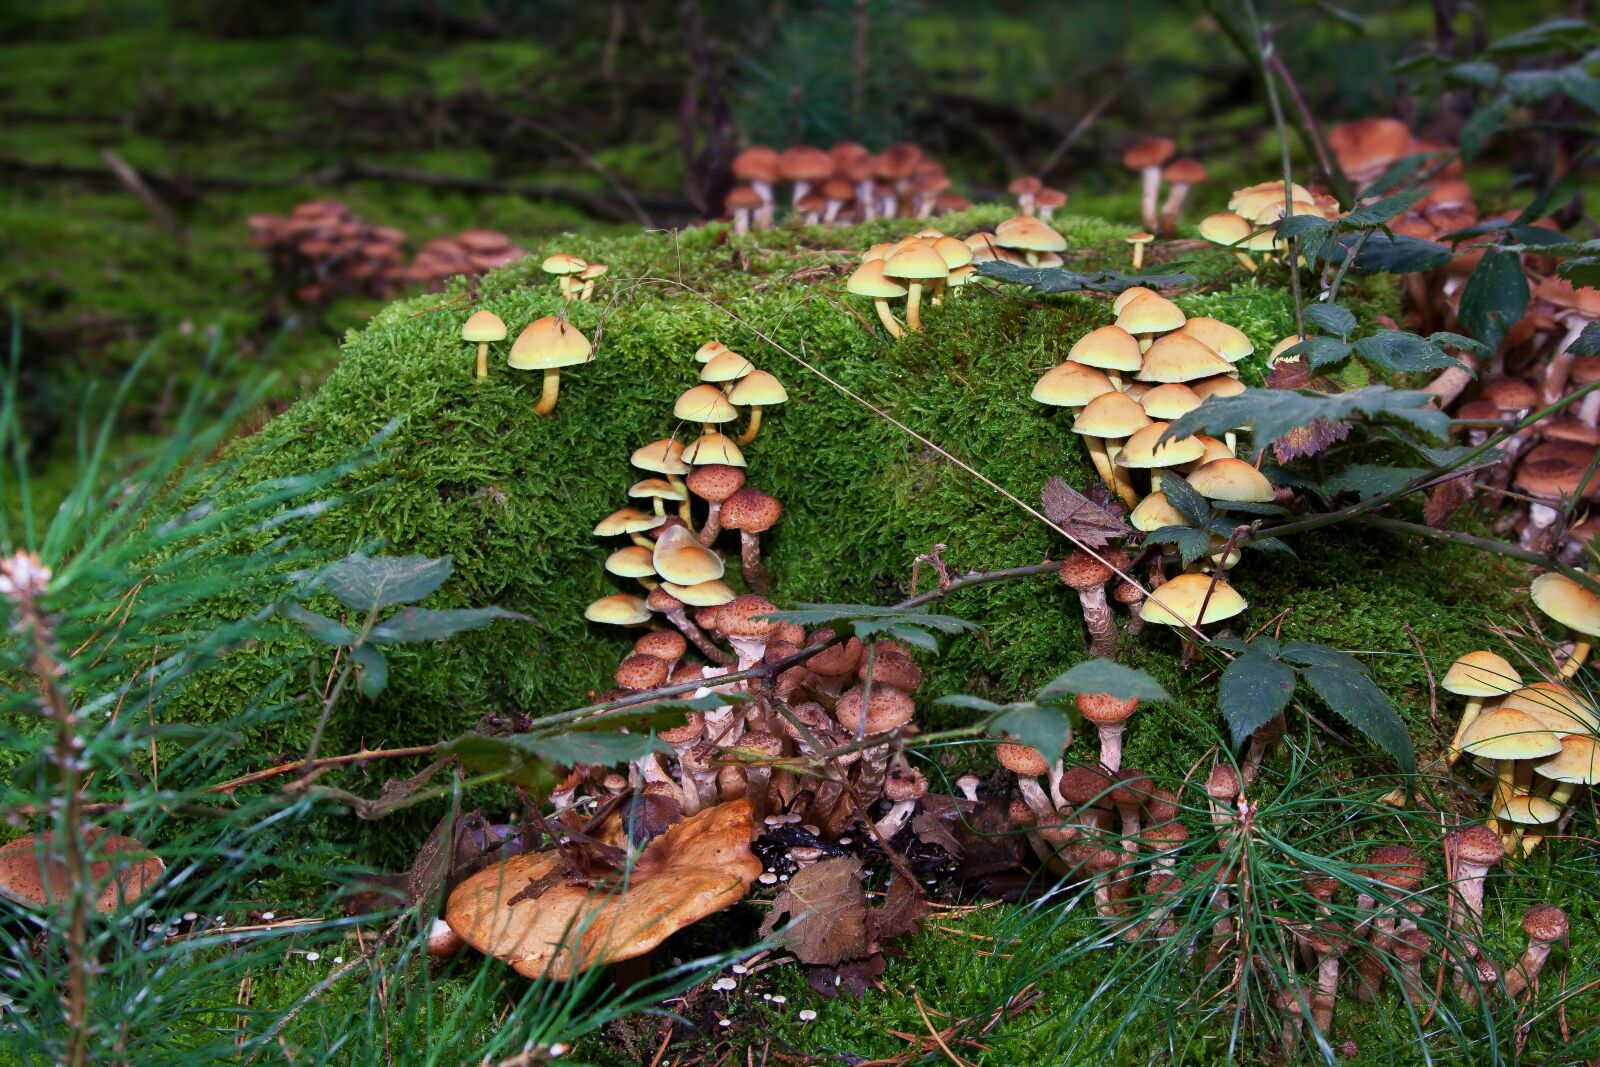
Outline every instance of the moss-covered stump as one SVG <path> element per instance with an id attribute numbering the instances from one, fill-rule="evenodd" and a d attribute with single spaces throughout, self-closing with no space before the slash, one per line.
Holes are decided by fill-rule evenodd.
<path id="1" fill-rule="evenodd" d="M 565 303 L 537 260 L 490 275 L 472 301 L 463 289 L 394 304 L 347 340 L 340 364 L 322 388 L 237 446 L 243 484 L 345 460 L 392 418 L 402 420 L 378 460 L 349 477 L 348 501 L 319 520 L 307 535 L 332 556 L 362 547 L 454 557 L 456 574 L 428 603 L 439 608 L 496 604 L 530 615 L 438 645 L 394 650 L 390 686 L 376 703 L 352 695 L 336 710 L 325 752 L 358 743 L 413 744 L 449 736 L 490 710 L 516 708 L 538 715 L 582 703 L 604 687 L 631 634 L 585 623 L 583 605 L 622 586 L 601 567 L 609 547 L 590 535 L 594 522 L 625 502 L 633 448 L 668 434 L 693 435 L 671 417 L 673 399 L 697 380 L 696 347 L 720 339 L 787 383 L 790 402 L 769 412 L 759 438 L 746 448 L 751 482 L 782 499 L 786 513 L 766 544 L 779 602 L 892 602 L 905 594 L 914 558 L 938 545 L 957 569 L 1032 563 L 1062 550 L 1060 539 L 1019 507 L 867 408 L 868 403 L 936 442 L 1027 502 L 1053 474 L 1086 488 L 1094 475 L 1064 414 L 1029 400 L 1031 384 L 1086 331 L 1112 319 L 1108 298 L 1046 295 L 982 283 L 926 312 L 926 331 L 895 341 L 875 327 L 871 307 L 843 292 L 854 249 L 916 227 L 903 221 L 847 230 L 786 230 L 734 240 L 720 227 L 595 242 L 574 237 L 553 246 L 611 266 L 595 303 Z M 1501 605 L 1514 576 L 1491 576 L 1477 559 L 1455 549 L 1419 549 L 1380 537 L 1322 534 L 1298 544 L 1299 559 L 1249 555 L 1236 578 L 1252 607 L 1241 623 L 1249 631 L 1284 610 L 1283 633 L 1370 652 L 1377 675 L 1420 725 L 1427 687 L 1402 623 L 1438 658 L 1472 645 L 1484 611 Z M 954 596 L 944 609 L 981 623 L 984 637 L 954 639 L 930 668 L 925 697 L 960 691 L 1013 698 L 1086 656 L 1084 628 L 1072 595 L 1051 578 L 983 587 Z M 553 416 L 534 415 L 541 376 L 507 369 L 502 343 L 486 381 L 473 378 L 474 349 L 459 338 L 462 321 L 478 306 L 494 310 L 514 333 L 536 317 L 563 312 L 599 345 L 595 362 L 567 369 Z M 1292 307 L 1282 280 L 1247 277 L 1226 255 L 1179 246 L 1201 284 L 1177 297 L 1183 308 L 1238 324 L 1263 352 L 1292 328 Z M 190 694 L 183 713 L 201 720 L 258 698 L 284 670 L 325 654 L 288 631 L 211 675 Z M 1137 717 L 1127 742 L 1130 763 L 1177 770 L 1212 741 L 1157 713 Z M 1176 640 L 1155 632 L 1127 653 L 1201 713 L 1182 719 L 1212 722 L 1212 679 L 1178 669 Z M 1096 219 L 1061 218 L 1074 267 L 1125 263 L 1122 231 Z M 239 768 L 303 750 L 315 716 L 306 712 L 239 747 Z M 962 235 L 1000 220 L 1000 208 L 936 221 Z M 1392 309 L 1389 290 L 1370 284 L 1354 293 L 1367 316 Z M 927 720 L 948 722 L 955 712 L 928 710 Z"/>

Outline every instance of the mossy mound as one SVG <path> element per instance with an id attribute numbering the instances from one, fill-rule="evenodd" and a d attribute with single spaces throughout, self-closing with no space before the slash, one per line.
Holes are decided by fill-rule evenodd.
<path id="1" fill-rule="evenodd" d="M 340 364 L 320 390 L 238 445 L 242 483 L 313 469 L 350 456 L 392 417 L 403 420 L 379 460 L 350 477 L 350 500 L 320 520 L 307 535 L 333 555 L 379 543 L 389 552 L 453 556 L 457 573 L 429 603 L 441 607 L 497 604 L 532 616 L 432 646 L 395 650 L 389 687 L 376 703 L 352 696 L 337 710 L 325 746 L 423 743 L 460 731 L 488 710 L 515 708 L 537 715 L 580 704 L 605 687 L 631 635 L 585 623 L 583 605 L 623 586 L 601 568 L 608 546 L 591 537 L 592 523 L 626 501 L 632 448 L 670 433 L 695 433 L 672 420 L 672 400 L 696 380 L 695 348 L 716 337 L 784 379 L 791 396 L 747 449 L 750 479 L 786 505 L 767 547 L 779 602 L 890 602 L 904 596 L 914 558 L 938 545 L 957 569 L 1032 563 L 1062 550 L 1060 540 L 1016 505 L 867 408 L 862 400 L 938 443 L 1027 502 L 1051 474 L 1086 488 L 1094 476 L 1065 417 L 1028 399 L 1033 381 L 1089 329 L 1111 320 L 1108 299 L 975 285 L 925 315 L 926 331 L 897 341 L 867 327 L 872 309 L 843 291 L 854 248 L 917 228 L 904 220 L 849 230 L 784 230 L 736 240 L 720 227 L 599 241 L 569 238 L 557 246 L 612 268 L 595 303 L 565 303 L 534 261 L 490 275 L 471 302 L 463 289 L 396 303 L 347 339 Z M 1498 606 L 1511 577 L 1490 577 L 1478 559 L 1450 548 L 1419 551 L 1380 538 L 1321 535 L 1301 543 L 1298 561 L 1252 555 L 1238 571 L 1238 586 L 1251 601 L 1246 631 L 1286 609 L 1285 634 L 1389 654 L 1372 659 L 1380 680 L 1417 716 L 1425 677 L 1401 624 L 1408 622 L 1431 654 L 1448 657 L 1472 644 L 1484 609 Z M 953 597 L 944 609 L 982 624 L 984 637 L 955 639 L 931 666 L 923 694 L 1023 695 L 1087 653 L 1077 605 L 1057 582 L 1044 579 L 979 588 Z M 490 307 L 515 331 L 536 317 L 561 312 L 600 344 L 595 362 L 567 370 L 553 417 L 533 414 L 540 376 L 508 370 L 500 347 L 489 379 L 477 382 L 459 327 L 474 307 Z M 1239 324 L 1262 351 L 1292 329 L 1292 305 L 1281 280 L 1244 277 L 1228 256 L 1197 249 L 1180 263 L 1204 283 L 1177 298 L 1184 308 Z M 322 654 L 293 633 L 240 655 L 191 691 L 182 714 L 202 720 L 254 699 L 286 669 Z M 1128 759 L 1153 768 L 1180 767 L 1210 743 L 1146 714 L 1130 733 Z M 1128 654 L 1195 708 L 1212 707 L 1213 681 L 1178 669 L 1175 639 L 1155 633 Z M 1074 267 L 1126 263 L 1121 229 L 1093 219 L 1061 218 Z M 240 746 L 240 767 L 303 751 L 314 716 L 307 712 Z M 937 223 L 952 234 L 994 226 L 1004 209 L 988 208 Z M 1392 310 L 1392 291 L 1366 282 L 1352 295 L 1367 315 Z M 766 343 L 765 336 L 860 398 L 856 400 Z M 948 721 L 953 712 L 928 710 L 928 721 Z"/>

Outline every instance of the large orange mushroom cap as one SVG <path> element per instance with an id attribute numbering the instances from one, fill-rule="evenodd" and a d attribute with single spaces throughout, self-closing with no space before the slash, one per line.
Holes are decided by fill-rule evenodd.
<path id="1" fill-rule="evenodd" d="M 91 887 L 99 887 L 93 904 L 98 912 L 114 912 L 120 902 L 132 902 L 144 894 L 164 874 L 164 863 L 136 839 L 92 830 L 87 833 Z M 44 865 L 40 864 L 41 841 L 37 835 L 27 835 L 0 847 L 0 896 L 38 907 L 49 907 L 67 895 L 67 877 L 65 865 L 52 848 L 48 835 L 43 841 Z"/>
<path id="2" fill-rule="evenodd" d="M 742 899 L 763 867 L 748 845 L 755 832 L 750 798 L 743 798 L 706 809 L 670 827 L 646 846 L 632 866 L 602 880 L 572 879 L 559 850 L 516 855 L 467 879 L 450 894 L 444 919 L 471 946 L 503 960 L 524 976 L 567 980 L 587 969 L 641 956 L 679 930 Z"/>

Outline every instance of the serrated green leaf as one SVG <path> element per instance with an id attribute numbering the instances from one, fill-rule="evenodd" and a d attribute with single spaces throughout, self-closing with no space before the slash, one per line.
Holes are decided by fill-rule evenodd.
<path id="1" fill-rule="evenodd" d="M 1314 666 L 1302 668 L 1301 676 L 1318 697 L 1332 710 L 1397 762 L 1406 774 L 1415 770 L 1415 755 L 1409 734 L 1398 712 L 1369 676 L 1326 667 Z"/>
<path id="2" fill-rule="evenodd" d="M 1279 538 L 1273 537 L 1258 537 L 1246 542 L 1244 546 L 1246 551 L 1256 551 L 1274 554 L 1284 554 L 1298 558 L 1297 554 L 1288 543 Z"/>
<path id="3" fill-rule="evenodd" d="M 979 265 L 979 273 L 1001 280 L 1021 284 L 1040 292 L 1071 292 L 1086 291 L 1117 293 L 1134 286 L 1141 286 L 1155 290 L 1180 288 L 1194 284 L 1196 278 L 1187 274 L 1126 274 L 1110 269 L 1089 273 L 1077 272 L 1062 268 L 1028 267 L 992 259 Z"/>
<path id="4" fill-rule="evenodd" d="M 1218 700 L 1220 709 L 1230 728 L 1235 748 L 1241 745 L 1261 726 L 1281 714 L 1291 699 L 1296 685 L 1296 675 L 1293 668 L 1268 655 L 1253 650 L 1240 655 L 1224 671 L 1218 683 Z"/>
<path id="5" fill-rule="evenodd" d="M 1362 464 L 1346 466 L 1323 481 L 1323 489 L 1330 496 L 1339 492 L 1351 492 L 1362 498 L 1374 496 L 1397 488 L 1427 471 L 1419 468 L 1404 468 Z"/>
<path id="6" fill-rule="evenodd" d="M 1358 274 L 1387 273 L 1406 273 L 1431 270 L 1448 264 L 1453 257 L 1451 248 L 1405 234 L 1394 234 L 1381 232 L 1370 233 L 1362 243 L 1349 270 Z M 1334 262 L 1343 262 L 1362 235 L 1354 233 L 1341 234 L 1327 257 Z"/>
<path id="7" fill-rule="evenodd" d="M 992 734 L 1009 737 L 1038 750 L 1049 761 L 1059 757 L 1072 740 L 1072 719 L 1063 708 L 1028 703 L 1010 706 L 990 720 L 988 728 Z"/>
<path id="8" fill-rule="evenodd" d="M 391 606 L 419 601 L 437 589 L 452 573 L 453 565 L 450 558 L 431 559 L 418 555 L 399 557 L 372 557 L 356 553 L 332 565 L 322 576 L 322 585 L 345 606 L 354 611 L 366 612 Z"/>
<path id="9" fill-rule="evenodd" d="M 1439 153 L 1416 153 L 1400 158 L 1393 163 L 1376 179 L 1358 193 L 1358 199 L 1365 199 L 1381 196 L 1402 184 L 1435 158 Z"/>
<path id="10" fill-rule="evenodd" d="M 1162 490 L 1167 501 L 1195 528 L 1204 528 L 1212 521 L 1213 511 L 1209 502 L 1182 477 L 1173 476 L 1163 479 Z"/>
<path id="11" fill-rule="evenodd" d="M 1513 105 L 1509 96 L 1500 95 L 1481 106 L 1470 116 L 1462 128 L 1459 149 L 1462 160 L 1469 164 L 1475 159 L 1483 147 L 1499 128 Z"/>
<path id="12" fill-rule="evenodd" d="M 466 770 L 473 774 L 500 775 L 504 780 L 522 787 L 532 794 L 535 800 L 542 801 L 562 778 L 552 764 L 513 739 L 473 733 L 468 733 L 453 739 L 440 747 L 440 755 L 456 758 Z"/>
<path id="13" fill-rule="evenodd" d="M 1252 501 L 1223 501 L 1219 500 L 1210 502 L 1219 514 L 1233 512 L 1266 516 L 1282 516 L 1288 514 L 1288 510 L 1282 506 L 1275 504 Z"/>
<path id="14" fill-rule="evenodd" d="M 1529 283 L 1517 254 L 1491 248 L 1483 257 L 1473 271 L 1461 296 L 1459 316 L 1462 325 L 1469 333 L 1491 349 L 1498 347 L 1507 330 L 1525 315 L 1530 300 Z"/>
<path id="15" fill-rule="evenodd" d="M 612 766 L 642 758 L 652 753 L 671 754 L 672 748 L 649 733 L 594 732 L 571 732 L 556 736 L 527 736 L 524 741 L 530 750 L 546 761 L 565 766 L 585 765 Z"/>
<path id="16" fill-rule="evenodd" d="M 1177 547 L 1185 568 L 1209 551 L 1211 543 L 1210 534 L 1206 531 L 1184 526 L 1166 526 L 1146 534 L 1145 544 L 1171 544 Z"/>
<path id="17" fill-rule="evenodd" d="M 408 607 L 376 624 L 369 635 L 373 643 L 382 644 L 444 639 L 461 632 L 480 628 L 500 619 L 528 621 L 527 616 L 496 607 L 465 609 L 424 609 Z"/>
<path id="18" fill-rule="evenodd" d="M 1369 228 L 1383 224 L 1404 213 L 1425 196 L 1429 190 L 1421 186 L 1395 195 L 1385 197 L 1354 209 L 1342 217 L 1341 222 L 1348 227 Z"/>
<path id="19" fill-rule="evenodd" d="M 1281 358 L 1292 358 L 1298 356 L 1304 358 L 1312 369 L 1318 369 L 1341 361 L 1349 357 L 1354 347 L 1352 343 L 1337 337 L 1315 336 L 1298 342 L 1281 352 Z"/>
<path id="20" fill-rule="evenodd" d="M 1057 702 L 1068 695 L 1085 693 L 1106 694 L 1121 700 L 1136 698 L 1143 701 L 1171 701 L 1170 695 L 1153 677 L 1141 669 L 1131 668 L 1103 658 L 1097 658 L 1074 665 L 1042 688 L 1035 699 L 1041 703 Z"/>
<path id="21" fill-rule="evenodd" d="M 1449 416 L 1433 407 L 1433 395 L 1419 390 L 1399 390 L 1384 386 L 1369 386 L 1341 393 L 1325 394 L 1309 390 L 1251 389 L 1231 397 L 1211 396 L 1199 407 L 1172 422 L 1161 438 L 1165 440 L 1196 434 L 1218 436 L 1239 426 L 1253 427 L 1259 445 L 1321 418 L 1337 421 L 1364 417 L 1379 422 L 1393 420 L 1440 440 L 1448 435 Z"/>
<path id="22" fill-rule="evenodd" d="M 299 604 L 285 604 L 280 610 L 285 616 L 301 626 L 315 639 L 329 645 L 342 646 L 354 644 L 360 638 L 356 632 L 334 620 L 308 610 Z"/>
<path id="23" fill-rule="evenodd" d="M 1282 658 L 1301 666 L 1314 666 L 1366 675 L 1366 668 L 1355 658 L 1339 650 L 1318 643 L 1299 641 L 1290 641 L 1283 644 L 1279 653 Z"/>
<path id="24" fill-rule="evenodd" d="M 1033 701 L 1023 702 L 1001 703 L 974 696 L 963 694 L 953 694 L 940 697 L 933 701 L 936 705 L 959 708 L 980 712 L 991 716 L 1015 709 L 1035 706 Z"/>
<path id="25" fill-rule="evenodd" d="M 1346 307 L 1337 303 L 1314 303 L 1307 306 L 1304 311 L 1304 319 L 1329 334 L 1342 339 L 1347 338 L 1357 325 L 1356 316 Z"/>
<path id="26" fill-rule="evenodd" d="M 388 678 L 388 662 L 380 650 L 370 645 L 361 645 L 352 649 L 351 656 L 359 669 L 358 678 L 359 691 L 369 699 L 376 699 L 386 686 Z"/>
<path id="27" fill-rule="evenodd" d="M 1276 224 L 1276 232 L 1280 240 L 1298 240 L 1307 245 L 1319 245 L 1331 236 L 1334 225 L 1321 216 L 1309 214 L 1297 214 L 1279 220 Z"/>
<path id="28" fill-rule="evenodd" d="M 1566 260 L 1558 265 L 1556 273 L 1576 287 L 1600 288 L 1600 257 L 1592 256 L 1585 256 Z"/>
<path id="29" fill-rule="evenodd" d="M 792 622 L 809 628 L 822 625 L 850 627 L 860 636 L 859 626 L 881 626 L 905 625 L 950 634 L 978 630 L 976 625 L 961 618 L 887 606 L 869 605 L 800 603 L 796 608 L 768 613 L 763 617 L 771 620 Z"/>
<path id="30" fill-rule="evenodd" d="M 1415 334 L 1397 330 L 1381 330 L 1357 341 L 1354 346 L 1356 354 L 1366 361 L 1386 370 L 1397 373 L 1412 373 L 1429 370 L 1461 367 L 1460 363 L 1445 353 L 1442 348 Z"/>
<path id="31" fill-rule="evenodd" d="M 1580 356 L 1589 356 L 1600 355 L 1600 319 L 1588 323 L 1576 339 L 1569 344 L 1567 351 Z"/>
<path id="32" fill-rule="evenodd" d="M 1464 349 L 1473 354 L 1482 357 L 1486 357 L 1492 354 L 1492 350 L 1486 345 L 1479 341 L 1461 334 L 1447 331 L 1436 331 L 1428 336 L 1429 343 L 1441 346 L 1449 346 Z"/>

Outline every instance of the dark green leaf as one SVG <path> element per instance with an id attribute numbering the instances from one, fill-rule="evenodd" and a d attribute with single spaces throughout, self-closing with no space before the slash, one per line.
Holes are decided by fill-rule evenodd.
<path id="1" fill-rule="evenodd" d="M 1288 543 L 1279 538 L 1273 537 L 1257 537 L 1245 543 L 1245 550 L 1293 556 L 1298 556 Z"/>
<path id="2" fill-rule="evenodd" d="M 1558 265 L 1557 274 L 1576 287 L 1600 288 L 1600 257 L 1586 256 L 1567 260 Z"/>
<path id="3" fill-rule="evenodd" d="M 1281 516 L 1287 514 L 1287 509 L 1279 505 L 1252 501 L 1223 501 L 1219 500 L 1210 502 L 1218 513 L 1234 512 L 1267 516 Z"/>
<path id="4" fill-rule="evenodd" d="M 536 800 L 543 800 L 561 779 L 554 766 L 511 738 L 496 737 L 469 732 L 441 746 L 440 755 L 455 757 L 468 772 L 475 774 L 495 774 L 531 792 Z"/>
<path id="5" fill-rule="evenodd" d="M 1252 642 L 1245 639 L 1228 636 L 1219 636 L 1212 639 L 1211 643 L 1213 647 L 1242 654 L 1251 650 Z"/>
<path id="6" fill-rule="evenodd" d="M 1481 106 L 1468 118 L 1461 131 L 1459 151 L 1463 161 L 1470 164 L 1498 129 L 1511 108 L 1511 99 L 1502 94 Z"/>
<path id="7" fill-rule="evenodd" d="M 1347 308 L 1340 304 L 1314 303 L 1306 307 L 1304 311 L 1305 320 L 1315 325 L 1327 333 L 1340 338 L 1347 338 L 1357 325 L 1356 316 Z"/>
<path id="8" fill-rule="evenodd" d="M 1576 339 L 1569 344 L 1567 351 L 1573 354 L 1581 356 L 1589 356 L 1600 355 L 1600 319 L 1588 323 Z"/>
<path id="9" fill-rule="evenodd" d="M 1354 348 L 1350 342 L 1338 338 L 1325 336 L 1314 336 L 1290 346 L 1281 353 L 1281 358 L 1291 358 L 1298 356 L 1305 358 L 1311 368 L 1316 369 L 1336 363 L 1349 357 Z"/>
<path id="10" fill-rule="evenodd" d="M 1558 77 L 1559 87 L 1567 96 L 1593 111 L 1600 114 L 1600 81 L 1583 69 L 1581 65 L 1574 65 L 1561 72 Z"/>
<path id="11" fill-rule="evenodd" d="M 1161 685 L 1145 671 L 1125 666 L 1103 658 L 1097 658 L 1074 665 L 1042 688 L 1036 698 L 1041 703 L 1050 703 L 1070 694 L 1092 693 L 1109 695 L 1114 698 L 1123 700 L 1135 698 L 1145 701 L 1170 701 L 1171 697 Z"/>
<path id="12" fill-rule="evenodd" d="M 349 609 L 362 612 L 419 601 L 437 589 L 451 574 L 453 568 L 451 558 L 431 559 L 418 555 L 402 557 L 370 557 L 357 553 L 331 566 L 322 579 L 327 590 Z"/>
<path id="13" fill-rule="evenodd" d="M 988 728 L 991 733 L 1012 738 L 1039 751 L 1049 760 L 1057 758 L 1072 741 L 1072 722 L 1067 712 L 1061 708 L 1041 706 L 1034 704 L 1011 705 L 991 719 Z"/>
<path id="14" fill-rule="evenodd" d="M 1089 273 L 1083 273 L 1060 268 L 1029 267 L 993 260 L 979 264 L 980 273 L 1000 280 L 1022 284 L 1041 292 L 1067 292 L 1086 291 L 1117 293 L 1136 285 L 1156 290 L 1181 288 L 1193 284 L 1196 279 L 1188 274 L 1126 274 L 1110 269 Z"/>
<path id="15" fill-rule="evenodd" d="M 314 639 L 330 645 L 342 646 L 354 644 L 358 639 L 358 634 L 339 622 L 308 610 L 297 604 L 287 604 L 281 608 L 283 614 L 303 627 Z"/>
<path id="16" fill-rule="evenodd" d="M 963 694 L 953 694 L 937 698 L 934 703 L 938 705 L 982 712 L 986 715 L 997 715 L 1010 710 L 1037 706 L 1032 701 L 1008 703 L 1001 703 L 974 696 Z"/>
<path id="17" fill-rule="evenodd" d="M 1494 88 L 1499 82 L 1501 74 L 1500 68 L 1492 63 L 1484 61 L 1471 61 L 1457 64 L 1449 70 L 1449 77 L 1458 84 L 1487 89 Z"/>
<path id="18" fill-rule="evenodd" d="M 1429 162 L 1436 157 L 1437 153 L 1416 153 L 1401 158 L 1393 163 L 1374 181 L 1359 192 L 1359 198 L 1365 199 L 1382 195 L 1402 184 Z"/>
<path id="19" fill-rule="evenodd" d="M 1306 683 L 1331 709 L 1397 762 L 1406 774 L 1415 770 L 1415 757 L 1409 734 L 1398 712 L 1370 678 L 1363 674 L 1324 667 L 1306 667 L 1300 672 Z"/>
<path id="20" fill-rule="evenodd" d="M 1208 501 L 1183 478 L 1175 476 L 1163 479 L 1163 493 L 1167 500 L 1194 528 L 1205 528 L 1213 518 L 1212 508 Z"/>
<path id="21" fill-rule="evenodd" d="M 352 658 L 359 668 L 358 685 L 360 692 L 369 699 L 375 699 L 386 686 L 388 678 L 388 663 L 382 652 L 371 645 L 359 645 L 352 650 Z"/>
<path id="22" fill-rule="evenodd" d="M 1360 674 L 1366 674 L 1366 668 L 1357 660 L 1346 653 L 1318 643 L 1299 641 L 1290 641 L 1283 644 L 1279 653 L 1284 659 L 1302 666 L 1314 666 Z"/>
<path id="23" fill-rule="evenodd" d="M 1269 441 L 1320 418 L 1336 421 L 1364 416 L 1375 421 L 1397 421 L 1431 437 L 1443 439 L 1449 430 L 1449 416 L 1434 407 L 1432 394 L 1416 390 L 1399 390 L 1384 386 L 1369 386 L 1341 393 L 1323 394 L 1309 390 L 1251 389 L 1232 397 L 1211 396 L 1198 408 L 1175 420 L 1163 434 L 1163 440 L 1200 433 L 1219 437 L 1238 426 L 1253 426 L 1259 443 Z"/>
<path id="24" fill-rule="evenodd" d="M 1538 70 L 1513 71 L 1504 78 L 1505 89 L 1516 103 L 1525 104 L 1537 103 L 1547 97 L 1562 90 L 1562 78 L 1559 72 Z"/>
<path id="25" fill-rule="evenodd" d="M 930 631 L 951 634 L 978 630 L 975 624 L 953 616 L 926 613 L 910 609 L 869 605 L 803 603 L 795 609 L 768 613 L 765 617 L 773 620 L 793 622 L 806 627 L 828 625 L 842 632 L 849 632 L 863 640 L 870 640 L 881 635 L 886 635 L 931 652 L 937 652 L 937 642 Z"/>
<path id="26" fill-rule="evenodd" d="M 480 628 L 500 619 L 528 620 L 527 616 L 496 607 L 445 610 L 406 608 L 375 625 L 369 639 L 379 644 L 445 639 L 460 632 Z"/>
<path id="27" fill-rule="evenodd" d="M 1481 342 L 1458 333 L 1446 331 L 1436 331 L 1428 336 L 1428 342 L 1436 345 L 1453 347 L 1465 350 L 1480 357 L 1489 357 L 1493 351 L 1486 345 Z"/>
<path id="28" fill-rule="evenodd" d="M 1373 232 L 1362 242 L 1350 269 L 1357 274 L 1386 273 L 1406 273 L 1436 269 L 1450 262 L 1453 257 L 1451 248 L 1404 234 Z M 1348 233 L 1340 235 L 1337 245 L 1327 257 L 1336 262 L 1342 262 L 1360 238 L 1360 234 Z"/>
<path id="29" fill-rule="evenodd" d="M 672 748 L 649 733 L 593 732 L 574 732 L 552 737 L 529 736 L 525 739 L 529 749 L 546 761 L 565 766 L 585 765 L 612 766 L 638 759 L 652 753 L 671 754 Z"/>
<path id="30" fill-rule="evenodd" d="M 1409 373 L 1462 366 L 1459 362 L 1445 353 L 1442 348 L 1415 334 L 1397 330 L 1381 330 L 1356 342 L 1354 351 L 1363 359 L 1385 370 L 1397 373 Z"/>
<path id="31" fill-rule="evenodd" d="M 1295 672 L 1291 667 L 1268 655 L 1251 651 L 1236 658 L 1224 671 L 1219 681 L 1218 696 L 1219 707 L 1230 728 L 1235 747 L 1240 745 L 1261 726 L 1281 714 L 1291 699 L 1295 686 Z"/>
<path id="32" fill-rule="evenodd" d="M 1424 469 L 1358 464 L 1345 467 L 1323 481 L 1323 489 L 1330 497 L 1339 492 L 1352 492 L 1362 498 L 1373 496 L 1398 488 L 1419 475 L 1427 473 Z"/>
<path id="33" fill-rule="evenodd" d="M 1354 209 L 1345 215 L 1341 221 L 1346 227 L 1367 228 L 1383 224 L 1404 213 L 1425 196 L 1429 190 L 1423 186 L 1386 197 Z"/>
<path id="34" fill-rule="evenodd" d="M 1466 331 L 1491 349 L 1498 347 L 1507 330 L 1525 315 L 1529 301 L 1529 284 L 1516 254 L 1492 248 L 1484 255 L 1470 277 L 1461 298 L 1459 318 Z"/>
<path id="35" fill-rule="evenodd" d="M 1319 245 L 1332 235 L 1333 224 L 1321 216 L 1308 214 L 1298 214 L 1279 220 L 1275 227 L 1279 238 L 1283 240 L 1296 239 L 1307 245 Z"/>
<path id="36" fill-rule="evenodd" d="M 1211 547 L 1211 538 L 1209 533 L 1204 530 L 1183 526 L 1166 526 L 1151 532 L 1145 538 L 1145 544 L 1171 544 L 1177 547 L 1185 568 L 1209 552 Z M 1177 477 L 1171 477 L 1167 481 L 1175 481 Z"/>
<path id="37" fill-rule="evenodd" d="M 1546 52 L 1573 46 L 1593 38 L 1593 28 L 1586 21 L 1579 19 L 1554 19 L 1508 36 L 1490 44 L 1487 50 L 1488 54 L 1506 54 L 1522 52 Z"/>

